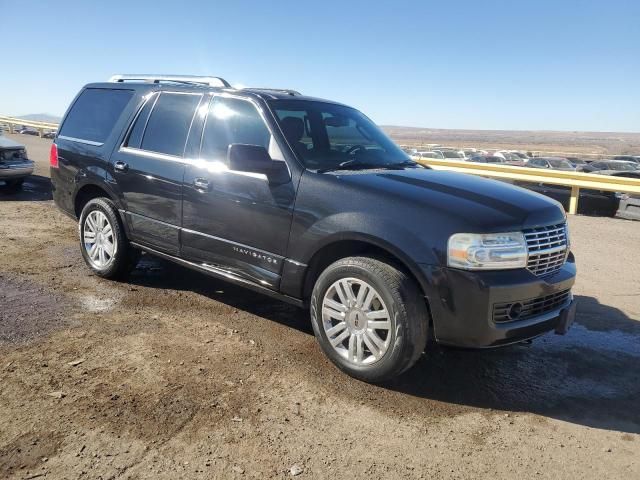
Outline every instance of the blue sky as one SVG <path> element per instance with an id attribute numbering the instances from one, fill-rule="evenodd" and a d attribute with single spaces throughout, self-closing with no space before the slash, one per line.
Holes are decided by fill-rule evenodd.
<path id="1" fill-rule="evenodd" d="M 4 44 L 2 64 L 11 65 L 11 74 L 0 75 L 0 114 L 52 113 L 60 115 L 84 83 L 103 80 L 115 73 L 159 73 L 206 74 L 223 76 L 233 84 L 295 88 L 304 93 L 345 102 L 364 111 L 379 124 L 439 128 L 640 131 L 640 0 L 578 1 L 564 0 L 458 1 L 275 1 L 251 2 L 239 0 L 221 2 L 107 1 L 34 1 L 0 0 Z"/>

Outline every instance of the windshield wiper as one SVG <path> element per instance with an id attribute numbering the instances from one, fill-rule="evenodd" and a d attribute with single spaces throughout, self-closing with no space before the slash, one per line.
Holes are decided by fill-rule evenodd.
<path id="1" fill-rule="evenodd" d="M 351 160 L 349 160 L 334 166 L 320 169 L 317 170 L 318 173 L 323 173 L 331 171 L 344 170 L 374 169 L 381 169 L 400 170 L 412 166 L 419 165 L 415 162 L 411 161 L 407 161 L 396 163 L 375 164 L 364 162 L 358 162 Z"/>

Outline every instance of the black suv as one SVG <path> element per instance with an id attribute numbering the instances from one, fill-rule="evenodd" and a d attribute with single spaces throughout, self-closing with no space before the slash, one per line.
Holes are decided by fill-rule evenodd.
<path id="1" fill-rule="evenodd" d="M 339 368 L 360 379 L 376 382 L 396 376 L 413 365 L 425 348 L 429 335 L 442 344 L 466 347 L 490 347 L 523 341 L 552 330 L 564 334 L 576 313 L 571 289 L 577 272 L 570 248 L 565 213 L 556 201 L 505 183 L 429 168 L 415 163 L 358 110 L 338 103 L 303 96 L 292 90 L 234 88 L 218 77 L 123 75 L 83 87 L 66 114 L 51 150 L 51 175 L 56 205 L 79 221 L 80 250 L 88 266 L 101 277 L 116 278 L 128 273 L 142 251 L 310 309 L 312 327 L 323 350 Z"/>

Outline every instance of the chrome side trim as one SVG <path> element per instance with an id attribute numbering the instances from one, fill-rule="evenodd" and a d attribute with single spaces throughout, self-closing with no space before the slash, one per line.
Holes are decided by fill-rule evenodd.
<path id="1" fill-rule="evenodd" d="M 267 256 L 281 260 L 284 258 L 280 255 L 279 255 L 247 245 L 236 242 L 230 240 L 196 231 L 189 229 L 181 228 L 181 231 L 187 233 L 198 235 L 229 244 L 242 248 L 255 251 Z"/>
<path id="2" fill-rule="evenodd" d="M 304 268 L 308 267 L 308 265 L 291 259 L 285 258 L 284 261 L 288 262 L 296 266 L 300 267 L 304 267 Z"/>
<path id="3" fill-rule="evenodd" d="M 164 222 L 153 218 L 135 213 L 125 210 L 119 210 L 122 212 L 129 215 L 138 217 L 143 219 L 148 220 L 176 229 L 180 230 L 181 228 L 179 226 Z"/>
<path id="4" fill-rule="evenodd" d="M 174 262 L 183 266 L 209 275 L 250 289 L 255 291 L 277 299 L 282 300 L 299 307 L 304 307 L 304 301 L 275 291 L 258 284 L 237 276 L 230 272 L 207 264 L 198 264 L 172 255 L 157 251 L 157 250 L 135 242 L 131 242 L 131 245 L 151 254 Z"/>
<path id="5" fill-rule="evenodd" d="M 78 138 L 66 136 L 64 135 L 58 135 L 57 139 L 61 139 L 84 144 L 95 146 L 101 146 L 105 143 L 103 142 L 97 142 Z"/>
<path id="6" fill-rule="evenodd" d="M 146 157 L 162 160 L 164 160 L 182 163 L 186 162 L 184 158 L 182 157 L 164 154 L 141 149 L 130 147 L 122 147 L 118 150 L 121 152 Z"/>

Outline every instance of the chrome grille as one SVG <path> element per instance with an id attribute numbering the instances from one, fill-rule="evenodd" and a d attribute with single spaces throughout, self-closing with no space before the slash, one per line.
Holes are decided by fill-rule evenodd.
<path id="1" fill-rule="evenodd" d="M 567 238 L 566 223 L 549 226 L 527 229 L 523 231 L 527 244 L 529 257 L 527 268 L 538 276 L 543 276 L 552 274 L 559 270 L 566 260 L 567 252 Z"/>
<path id="2" fill-rule="evenodd" d="M 511 302 L 494 304 L 493 315 L 494 322 L 501 323 L 519 320 L 523 320 L 562 308 L 570 302 L 570 289 L 544 296 L 519 302 Z"/>

